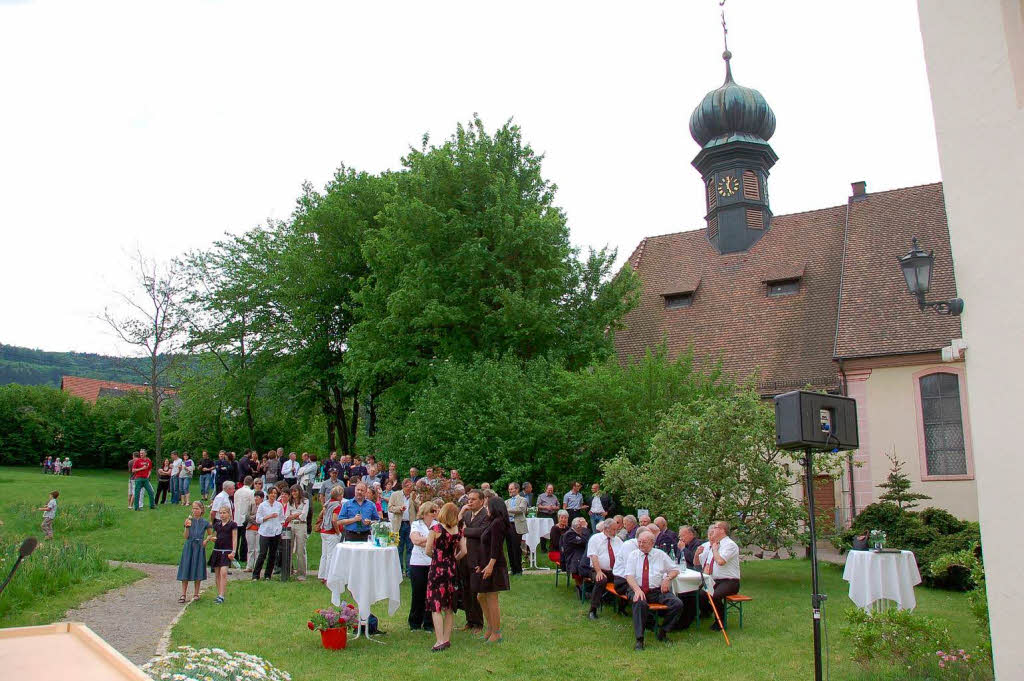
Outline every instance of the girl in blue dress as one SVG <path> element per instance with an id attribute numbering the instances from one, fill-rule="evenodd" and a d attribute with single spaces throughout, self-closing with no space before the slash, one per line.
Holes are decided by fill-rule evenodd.
<path id="1" fill-rule="evenodd" d="M 180 562 L 178 567 L 177 578 L 182 584 L 182 595 L 177 602 L 185 603 L 187 599 L 188 581 L 194 582 L 194 590 L 193 601 L 198 600 L 200 596 L 200 582 L 207 578 L 205 546 L 212 539 L 213 533 L 210 523 L 204 516 L 204 504 L 200 501 L 194 501 L 192 505 L 192 514 L 184 521 L 184 545 Z"/>

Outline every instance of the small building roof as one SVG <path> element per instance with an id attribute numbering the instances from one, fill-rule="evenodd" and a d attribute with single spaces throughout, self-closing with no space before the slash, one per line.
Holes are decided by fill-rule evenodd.
<path id="1" fill-rule="evenodd" d="M 61 390 L 95 404 L 99 397 L 122 396 L 131 392 L 148 393 L 150 388 L 146 385 L 133 384 L 64 375 L 61 380 Z M 165 388 L 165 394 L 172 395 L 176 393 L 175 389 Z"/>

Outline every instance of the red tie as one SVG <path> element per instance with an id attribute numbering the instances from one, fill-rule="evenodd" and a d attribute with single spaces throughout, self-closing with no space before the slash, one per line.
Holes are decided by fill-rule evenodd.
<path id="1" fill-rule="evenodd" d="M 649 589 L 649 554 L 644 553 L 644 558 L 643 571 L 641 583 L 641 589 L 646 593 Z"/>
<path id="2" fill-rule="evenodd" d="M 613 569 L 615 564 L 615 558 L 612 545 L 610 538 L 607 539 L 608 545 L 609 569 Z"/>

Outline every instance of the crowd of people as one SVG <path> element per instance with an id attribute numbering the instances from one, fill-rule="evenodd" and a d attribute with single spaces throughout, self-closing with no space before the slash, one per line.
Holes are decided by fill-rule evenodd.
<path id="1" fill-rule="evenodd" d="M 43 474 L 49 474 L 70 476 L 72 469 L 72 462 L 70 457 L 66 457 L 62 460 L 60 457 L 48 456 L 44 458 L 41 464 Z"/>
<path id="2" fill-rule="evenodd" d="M 724 520 L 711 525 L 704 541 L 693 527 L 683 526 L 672 532 L 665 518 L 646 513 L 619 515 L 616 500 L 594 483 L 586 494 L 578 481 L 559 497 L 550 483 L 536 496 L 531 482 L 510 482 L 504 499 L 485 482 L 476 487 L 463 483 L 458 471 L 429 467 L 422 476 L 414 466 L 400 480 L 396 464 L 333 453 L 320 463 L 316 455 L 278 450 L 263 455 L 222 451 L 213 459 L 204 451 L 196 463 L 185 453 L 172 452 L 159 468 L 156 494 L 149 481 L 154 466 L 145 451 L 135 452 L 130 465 L 130 505 L 139 511 L 144 490 L 151 508 L 167 501 L 192 507 L 183 524 L 184 547 L 178 574 L 185 603 L 189 581 L 194 583 L 193 600 L 210 567 L 217 577 L 218 604 L 226 598 L 226 576 L 229 566 L 252 573 L 252 579 L 270 579 L 277 570 L 306 579 L 308 538 L 316 531 L 320 538 L 319 580 L 326 583 L 331 556 L 339 542 L 368 540 L 373 522 L 386 521 L 397 536 L 400 567 L 412 586 L 408 627 L 435 633 L 434 652 L 450 648 L 456 610 L 465 612 L 464 630 L 480 634 L 488 642 L 502 641 L 499 593 L 510 589 L 510 578 L 522 574 L 528 551 L 524 541 L 528 514 L 550 518 L 555 523 L 539 549 L 575 580 L 580 598 L 590 603 L 588 617 L 597 620 L 603 599 L 632 607 L 635 649 L 643 649 L 652 617 L 650 604 L 664 605 L 656 637 L 663 641 L 669 632 L 688 628 L 696 619 L 698 603 L 702 613 L 723 612 L 725 596 L 739 592 L 739 551 Z M 673 579 L 687 568 L 712 578 L 711 599 L 681 598 L 672 590 Z M 198 472 L 202 500 L 189 501 L 189 482 Z M 215 549 L 207 559 L 205 546 L 213 541 Z"/>

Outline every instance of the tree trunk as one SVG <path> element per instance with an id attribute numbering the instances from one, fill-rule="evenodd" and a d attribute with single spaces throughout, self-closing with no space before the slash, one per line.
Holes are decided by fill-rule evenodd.
<path id="1" fill-rule="evenodd" d="M 353 393 L 352 420 L 350 430 L 350 442 L 353 449 L 355 449 L 358 435 L 359 406 L 358 397 L 358 390 Z"/>
<path id="2" fill-rule="evenodd" d="M 334 409 L 335 427 L 339 442 L 339 447 L 341 455 L 351 454 L 343 401 L 344 399 L 343 394 L 339 386 L 335 385 L 331 387 L 334 398 Z"/>
<path id="3" fill-rule="evenodd" d="M 370 437 L 374 437 L 376 430 L 376 396 L 372 391 L 369 396 L 368 420 L 367 429 L 367 435 Z"/>
<path id="4" fill-rule="evenodd" d="M 327 448 L 328 456 L 331 451 L 335 451 L 335 440 L 334 423 L 332 419 L 328 417 L 325 419 L 327 434 Z"/>
<path id="5" fill-rule="evenodd" d="M 245 406 L 249 441 L 249 447 L 255 451 L 256 447 L 255 432 L 254 419 L 251 406 L 251 394 L 247 394 Z"/>

